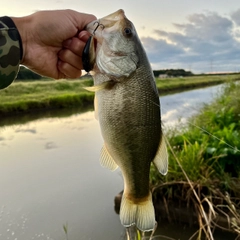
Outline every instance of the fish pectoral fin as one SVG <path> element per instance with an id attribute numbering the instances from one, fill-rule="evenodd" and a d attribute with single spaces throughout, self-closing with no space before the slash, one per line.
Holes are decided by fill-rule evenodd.
<path id="1" fill-rule="evenodd" d="M 162 137 L 162 138 L 158 149 L 155 157 L 153 161 L 154 164 L 158 170 L 161 174 L 166 175 L 168 171 L 168 154 L 165 140 L 163 136 Z"/>
<path id="2" fill-rule="evenodd" d="M 107 81 L 102 83 L 101 84 L 88 87 L 84 87 L 84 89 L 91 92 L 95 92 L 100 91 L 104 89 L 111 89 L 111 87 L 115 85 L 115 82 L 113 80 L 109 80 L 111 81 Z"/>
<path id="3" fill-rule="evenodd" d="M 85 90 L 92 92 L 96 92 L 101 90 L 105 88 L 106 84 L 104 82 L 103 84 L 91 86 L 92 87 L 84 87 Z"/>
<path id="4" fill-rule="evenodd" d="M 114 171 L 118 168 L 118 166 L 108 152 L 105 146 L 103 146 L 101 152 L 100 158 L 100 162 L 101 166 L 102 166 L 109 169 L 109 170 Z"/>
<path id="5" fill-rule="evenodd" d="M 123 193 L 120 211 L 120 218 L 121 222 L 124 227 L 129 227 L 135 224 L 138 229 L 144 232 L 148 231 L 152 231 L 154 229 L 156 221 L 155 220 L 155 213 L 152 201 L 152 197 L 150 192 L 147 200 L 146 198 L 143 202 L 139 202 L 139 204 L 134 203 L 126 197 L 124 193 Z"/>

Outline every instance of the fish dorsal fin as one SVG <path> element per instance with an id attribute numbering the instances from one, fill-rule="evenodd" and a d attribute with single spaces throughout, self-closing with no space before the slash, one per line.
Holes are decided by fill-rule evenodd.
<path id="1" fill-rule="evenodd" d="M 168 171 L 168 154 L 165 140 L 163 136 L 162 136 L 160 144 L 155 157 L 153 161 L 154 164 L 158 170 L 161 174 L 166 175 Z"/>
<path id="2" fill-rule="evenodd" d="M 102 166 L 109 169 L 109 170 L 114 171 L 118 168 L 118 166 L 108 152 L 105 146 L 103 146 L 101 152 L 100 158 L 100 162 L 101 166 Z"/>

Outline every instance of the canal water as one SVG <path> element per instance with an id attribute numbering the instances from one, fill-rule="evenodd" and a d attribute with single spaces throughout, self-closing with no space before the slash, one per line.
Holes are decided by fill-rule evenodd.
<path id="1" fill-rule="evenodd" d="M 99 239 L 110 240 L 124 239 L 125 231 L 120 222 L 119 217 L 114 210 L 114 198 L 123 188 L 123 180 L 119 170 L 112 172 L 101 167 L 99 163 L 99 155 L 103 142 L 98 123 L 95 119 L 93 109 L 82 113 L 77 110 L 69 110 L 65 112 L 49 112 L 36 115 L 6 118 L 0 120 L 0 231 L 0 240 L 29 240 L 33 239 L 48 240 L 62 240 L 67 239 L 62 226 L 67 226 L 68 240 L 95 240 Z M 184 123 L 192 115 L 198 112 L 204 103 L 209 103 L 220 90 L 220 86 L 205 88 L 161 97 L 162 117 L 164 127 L 174 126 L 179 123 L 180 117 Z M 176 239 L 186 239 L 180 230 Z M 171 237 L 172 230 L 167 234 Z M 164 231 L 165 226 L 162 233 L 166 235 Z"/>

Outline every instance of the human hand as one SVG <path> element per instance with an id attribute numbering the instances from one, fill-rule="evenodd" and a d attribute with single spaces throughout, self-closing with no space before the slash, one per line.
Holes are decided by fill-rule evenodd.
<path id="1" fill-rule="evenodd" d="M 25 17 L 16 18 L 12 17 L 17 27 L 22 39 L 23 51 L 23 57 L 21 63 L 38 74 L 50 77 L 55 79 L 66 78 L 76 78 L 81 76 L 82 64 L 82 51 L 89 36 L 88 32 L 84 31 L 84 27 L 90 22 L 97 18 L 93 15 L 81 13 L 71 10 L 55 10 L 53 11 L 40 11 Z"/>

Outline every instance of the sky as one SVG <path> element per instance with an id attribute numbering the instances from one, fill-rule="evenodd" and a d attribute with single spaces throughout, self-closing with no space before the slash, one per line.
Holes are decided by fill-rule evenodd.
<path id="1" fill-rule="evenodd" d="M 153 70 L 166 69 L 174 69 L 181 68 L 196 73 L 225 72 L 240 71 L 240 5 L 239 0 L 144 0 L 103 0 L 99 1 L 95 0 L 85 0 L 87 1 L 75 0 L 10 0 L 1 5 L 0 12 L 0 16 L 25 16 L 40 10 L 59 9 L 71 9 L 82 12 L 94 14 L 97 18 L 103 17 L 119 9 L 124 9 L 126 15 L 134 24 L 140 38 L 146 51 Z"/>

